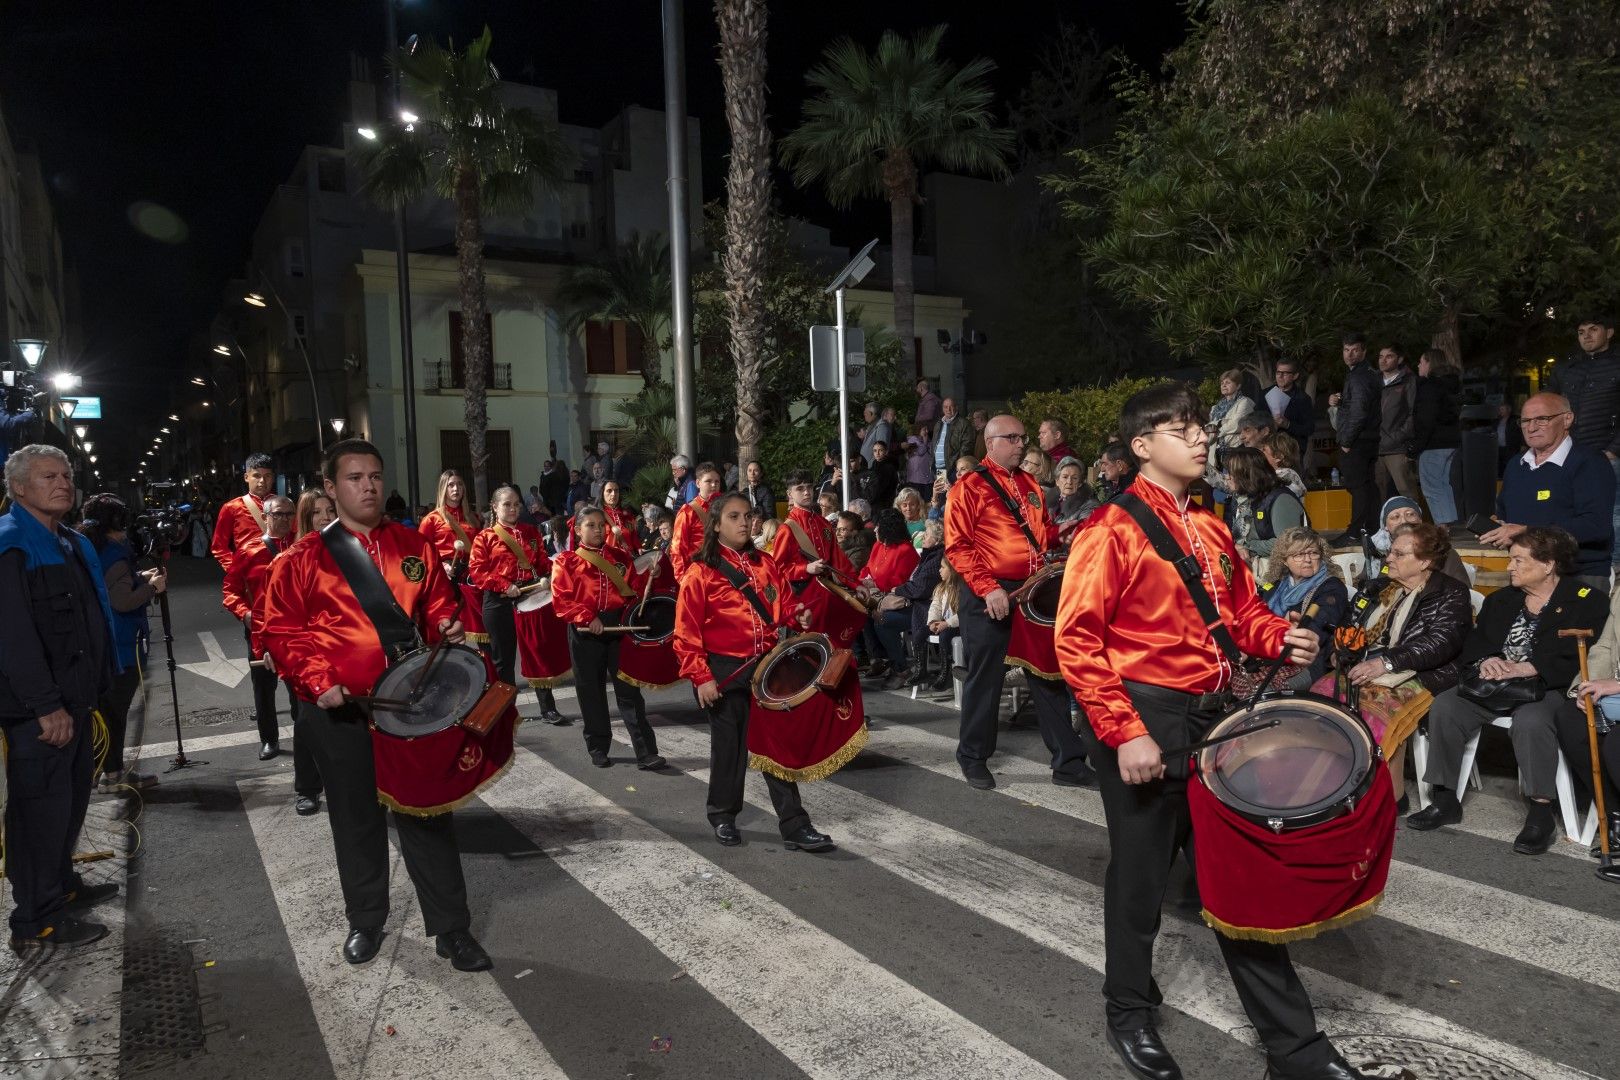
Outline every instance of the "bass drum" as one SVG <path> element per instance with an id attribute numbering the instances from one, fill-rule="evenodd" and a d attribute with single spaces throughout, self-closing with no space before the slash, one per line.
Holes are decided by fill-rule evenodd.
<path id="1" fill-rule="evenodd" d="M 1065 565 L 1061 560 L 1048 564 L 1029 578 L 1011 595 L 1010 600 L 1016 604 L 1029 622 L 1037 626 L 1055 627 Z"/>
<path id="2" fill-rule="evenodd" d="M 626 632 L 627 637 L 641 644 L 665 646 L 673 639 L 676 617 L 676 600 L 674 596 L 660 595 L 651 595 L 629 608 L 624 616 L 623 625 L 647 628 Z"/>
<path id="3" fill-rule="evenodd" d="M 795 636 L 780 643 L 762 658 L 751 681 L 754 699 L 763 709 L 785 712 L 805 703 L 819 691 L 832 692 L 843 680 L 843 676 L 852 665 L 853 655 L 849 650 L 835 647 L 827 635 L 815 633 Z"/>
<path id="4" fill-rule="evenodd" d="M 1196 872 L 1205 921 L 1226 937 L 1279 943 L 1308 938 L 1373 914 L 1383 893 L 1394 846 L 1396 808 L 1389 774 L 1369 730 L 1359 717 L 1334 702 L 1308 695 L 1275 697 L 1230 714 L 1210 728 L 1209 737 L 1238 732 L 1277 719 L 1277 725 L 1197 753 L 1197 779 L 1187 783 L 1188 809 L 1197 846 Z"/>
<path id="5" fill-rule="evenodd" d="M 479 652 L 463 645 L 448 644 L 438 649 L 421 648 L 407 654 L 386 669 L 375 685 L 371 696 L 391 702 L 410 703 L 407 707 L 373 706 L 371 716 L 374 727 L 385 734 L 406 738 L 429 735 L 455 725 L 470 711 L 489 683 L 485 659 Z"/>
<path id="6" fill-rule="evenodd" d="M 623 639 L 620 650 L 618 679 L 645 689 L 659 689 L 679 682 L 679 660 L 670 644 L 674 632 L 676 604 L 674 596 L 654 594 L 632 607 L 621 619 L 621 625 L 646 626 L 649 630 L 625 632 L 619 636 Z"/>
<path id="7" fill-rule="evenodd" d="M 747 740 L 750 767 L 793 783 L 825 779 L 853 759 L 868 741 L 860 684 L 850 651 L 836 647 L 824 634 L 805 634 L 785 640 L 762 659 L 754 674 Z"/>

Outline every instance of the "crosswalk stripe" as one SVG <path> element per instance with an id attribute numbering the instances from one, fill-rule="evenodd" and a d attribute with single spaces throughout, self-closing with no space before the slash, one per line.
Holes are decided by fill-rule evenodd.
<path id="1" fill-rule="evenodd" d="M 1379 916 L 1467 945 L 1610 990 L 1620 991 L 1620 922 L 1435 871 L 1407 861 L 1395 860 Z M 1015 754 L 1002 752 L 991 762 L 1000 793 L 1100 827 L 1107 827 L 1100 799 L 1095 791 L 1053 786 L 1048 768 Z M 873 733 L 869 750 L 953 779 L 960 779 L 953 738 L 916 727 L 894 724 Z M 1523 934 L 1523 927 L 1537 927 L 1536 934 Z"/>
<path id="2" fill-rule="evenodd" d="M 0 949 L 0 1016 L 4 1021 L 0 1044 L 0 1066 L 26 1066 L 26 1076 L 40 1080 L 60 1080 L 96 1073 L 111 1060 L 115 1072 L 121 1044 L 121 1004 L 125 934 L 125 905 L 123 897 L 88 910 L 83 918 L 108 925 L 109 935 L 92 945 L 70 950 L 16 954 L 9 948 Z M 79 870 L 88 885 L 117 882 L 123 892 L 127 887 L 125 851 L 128 832 L 117 820 L 123 809 L 122 800 L 97 799 L 88 808 L 78 849 L 120 851 L 118 859 L 80 865 Z M 23 1075 L 2 1069 L 3 1075 Z"/>
<path id="3" fill-rule="evenodd" d="M 902 878 L 1099 972 L 1105 959 L 1101 916 L 1104 892 L 1099 887 L 836 784 L 816 784 L 807 790 L 807 806 L 820 828 L 833 834 L 841 846 Z M 1508 1063 L 1544 1080 L 1587 1076 L 1422 1011 L 1402 1006 L 1338 978 L 1308 969 L 1316 1003 L 1321 1012 L 1353 1011 L 1362 1032 L 1397 1038 L 1436 1040 Z M 1167 920 L 1161 928 L 1157 950 L 1158 968 L 1175 974 L 1166 1001 L 1178 1010 L 1221 1031 L 1242 1032 L 1252 1045 L 1253 1034 L 1209 937 Z M 700 762 L 707 758 L 708 740 L 699 732 L 661 726 L 660 748 Z M 772 808 L 760 784 L 750 783 L 745 790 L 749 802 L 768 811 Z M 695 779 L 707 780 L 707 770 L 699 766 L 686 770 Z"/>
<path id="4" fill-rule="evenodd" d="M 834 937 L 813 926 L 722 868 L 521 747 L 506 778 L 483 793 L 483 801 L 536 843 L 554 861 L 809 1076 L 830 1080 L 993 1075 L 1000 1080 L 1056 1080 L 1057 1074 L 1013 1048 Z"/>
<path id="5" fill-rule="evenodd" d="M 490 973 L 456 973 L 422 936 L 414 891 L 396 849 L 391 870 L 389 933 L 376 960 L 359 968 L 345 963 L 340 951 L 344 930 L 342 897 L 326 819 L 301 819 L 292 812 L 290 777 L 242 781 L 237 784 L 305 987 L 336 1076 L 351 1080 L 443 1075 L 447 1063 L 477 1063 L 478 1076 L 507 1080 L 567 1080 L 565 1075 Z"/>

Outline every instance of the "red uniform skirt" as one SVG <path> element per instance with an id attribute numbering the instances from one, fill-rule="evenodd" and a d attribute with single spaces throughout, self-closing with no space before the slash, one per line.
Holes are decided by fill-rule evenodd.
<path id="1" fill-rule="evenodd" d="M 531 611 L 514 611 L 520 674 L 535 689 L 551 688 L 565 681 L 571 672 L 571 660 L 568 646 L 566 625 L 556 614 L 553 605 L 548 604 Z"/>
<path id="2" fill-rule="evenodd" d="M 1061 675 L 1055 651 L 1055 631 L 1053 627 L 1034 624 L 1027 619 L 1019 605 L 1013 605 L 1011 627 L 1006 657 L 1008 663 L 1021 667 L 1030 675 L 1052 681 L 1060 681 Z"/>
<path id="3" fill-rule="evenodd" d="M 489 640 L 482 616 L 483 591 L 469 584 L 462 583 L 458 587 L 462 592 L 463 603 L 459 618 L 466 633 L 466 638 L 471 644 L 487 644 Z"/>

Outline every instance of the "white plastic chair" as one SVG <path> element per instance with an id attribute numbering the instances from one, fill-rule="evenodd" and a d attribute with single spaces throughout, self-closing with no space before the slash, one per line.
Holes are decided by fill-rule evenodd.
<path id="1" fill-rule="evenodd" d="M 1468 579 L 1468 582 L 1471 588 L 1476 584 L 1478 569 L 1476 565 L 1470 562 L 1464 561 L 1463 566 Z"/>
<path id="2" fill-rule="evenodd" d="M 1598 825 L 1595 804 L 1590 808 L 1584 823 L 1578 816 L 1571 774 L 1565 756 L 1559 750 L 1555 783 L 1556 794 L 1566 837 L 1579 844 L 1590 846 Z M 1418 776 L 1418 809 L 1426 808 L 1431 801 L 1430 785 L 1421 780 L 1427 765 L 1429 747 L 1427 734 L 1420 729 L 1411 738 L 1413 764 Z M 1477 791 L 1483 787 L 1476 760 L 1482 730 L 1477 732 L 1466 742 L 1458 776 L 1465 778 L 1462 790 L 1457 793 L 1460 803 L 1470 783 Z M 1512 716 L 1499 716 L 1491 721 L 1490 726 L 1510 730 L 1512 726 Z"/>
<path id="3" fill-rule="evenodd" d="M 1331 561 L 1339 567 L 1346 582 L 1355 582 L 1359 579 L 1365 567 L 1366 561 L 1363 554 L 1355 552 L 1350 552 L 1331 555 Z"/>
<path id="4" fill-rule="evenodd" d="M 1483 593 L 1475 589 L 1470 589 L 1470 602 L 1473 616 L 1477 618 L 1483 604 L 1485 598 Z"/>

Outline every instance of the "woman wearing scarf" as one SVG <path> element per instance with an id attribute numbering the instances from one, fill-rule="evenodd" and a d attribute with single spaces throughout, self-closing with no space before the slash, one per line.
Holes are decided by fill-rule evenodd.
<path id="1" fill-rule="evenodd" d="M 1381 528 L 1367 540 L 1367 560 L 1364 580 L 1371 581 L 1378 577 L 1386 561 L 1394 533 L 1400 526 L 1422 524 L 1424 520 L 1417 501 L 1405 496 L 1396 496 L 1386 501 L 1380 513 Z M 1448 544 L 1446 559 L 1440 571 L 1471 588 L 1471 583 L 1461 558 Z"/>
<path id="2" fill-rule="evenodd" d="M 1285 617 L 1316 604 L 1318 611 L 1311 621 L 1321 640 L 1321 652 L 1309 668 L 1290 665 L 1279 672 L 1270 685 L 1269 690 L 1305 691 L 1326 673 L 1330 657 L 1333 631 L 1344 619 L 1348 606 L 1348 591 L 1338 567 L 1329 560 L 1326 542 L 1318 533 L 1306 527 L 1291 527 L 1276 538 L 1269 565 L 1268 580 L 1259 587 L 1262 595 L 1272 613 Z M 1265 665 L 1253 671 L 1240 671 L 1234 677 L 1234 692 L 1240 697 L 1251 696 L 1258 683 L 1258 673 Z"/>
<path id="3" fill-rule="evenodd" d="M 1375 582 L 1362 594 L 1370 601 L 1364 610 L 1351 603 L 1356 613 L 1336 635 L 1339 670 L 1318 680 L 1311 690 L 1355 706 L 1382 747 L 1398 801 L 1403 802 L 1404 743 L 1427 713 L 1434 696 L 1456 685 L 1459 675 L 1457 661 L 1472 624 L 1469 587 L 1440 570 L 1451 550 L 1446 532 L 1430 523 L 1398 526 L 1390 539 L 1386 582 Z"/>

